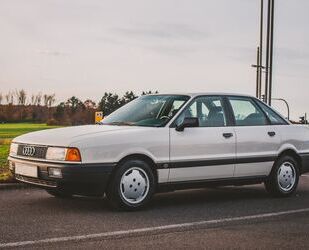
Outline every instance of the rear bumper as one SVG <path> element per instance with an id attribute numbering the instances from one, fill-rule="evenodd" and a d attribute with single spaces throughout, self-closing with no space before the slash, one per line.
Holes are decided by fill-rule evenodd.
<path id="1" fill-rule="evenodd" d="M 63 164 L 33 161 L 29 160 L 22 160 L 17 158 L 9 157 L 10 167 L 11 170 L 14 174 L 16 180 L 46 189 L 53 189 L 64 190 L 73 194 L 90 195 L 100 195 L 104 194 L 110 176 L 116 164 L 114 163 L 90 164 Z M 15 165 L 19 163 L 37 167 L 37 177 L 32 177 L 15 174 Z M 62 177 L 58 178 L 49 176 L 48 169 L 51 168 L 61 168 Z"/>
<path id="2" fill-rule="evenodd" d="M 307 154 L 302 154 L 300 155 L 302 163 L 302 174 L 304 173 L 308 173 L 309 171 L 309 153 L 305 153 Z"/>

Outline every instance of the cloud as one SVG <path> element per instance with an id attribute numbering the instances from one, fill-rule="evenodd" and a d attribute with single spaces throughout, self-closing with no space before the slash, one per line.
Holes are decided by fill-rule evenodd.
<path id="1" fill-rule="evenodd" d="M 207 33 L 194 28 L 184 24 L 159 24 L 155 25 L 150 25 L 146 27 L 142 27 L 138 28 L 134 27 L 128 28 L 115 28 L 114 31 L 115 33 L 128 38 L 139 39 L 144 38 L 149 39 L 172 40 L 189 40 L 194 41 L 204 39 L 208 37 Z"/>
<path id="2" fill-rule="evenodd" d="M 38 54 L 40 54 L 45 55 L 58 57 L 59 56 L 65 56 L 69 54 L 67 53 L 58 51 L 48 50 L 38 50 Z"/>
<path id="3" fill-rule="evenodd" d="M 276 56 L 277 56 L 282 60 L 291 62 L 308 61 L 309 57 L 309 53 L 303 49 L 296 49 L 280 47 L 275 50 Z"/>
<path id="4" fill-rule="evenodd" d="M 122 46 L 124 45 L 138 47 L 143 49 L 170 56 L 174 56 L 181 57 L 197 51 L 199 46 L 205 43 L 205 40 L 209 38 L 209 34 L 208 33 L 185 24 L 160 23 L 155 25 L 148 25 L 116 28 L 112 28 L 108 34 L 97 38 L 97 40 Z"/>

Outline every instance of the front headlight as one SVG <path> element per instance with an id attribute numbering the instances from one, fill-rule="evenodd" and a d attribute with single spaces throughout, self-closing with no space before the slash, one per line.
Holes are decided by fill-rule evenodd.
<path id="1" fill-rule="evenodd" d="M 80 162 L 81 160 L 81 156 L 79 150 L 76 148 L 68 148 L 54 147 L 50 147 L 47 149 L 46 158 L 48 160 L 65 161 L 69 161 Z"/>
<path id="2" fill-rule="evenodd" d="M 67 148 L 53 147 L 48 147 L 46 155 L 46 159 L 48 160 L 52 160 L 63 161 L 65 160 Z"/>
<path id="3" fill-rule="evenodd" d="M 12 156 L 16 156 L 17 154 L 18 148 L 18 144 L 16 143 L 12 143 L 11 142 L 10 151 L 9 155 Z"/>

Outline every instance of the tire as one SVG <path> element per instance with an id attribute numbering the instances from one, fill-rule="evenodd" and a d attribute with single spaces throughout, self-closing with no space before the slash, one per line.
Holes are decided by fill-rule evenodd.
<path id="1" fill-rule="evenodd" d="M 150 166 L 145 162 L 141 160 L 128 160 L 120 165 L 112 176 L 107 189 L 106 193 L 107 199 L 111 207 L 118 210 L 122 210 L 133 211 L 138 210 L 144 207 L 148 204 L 152 197 L 155 191 L 155 178 L 152 170 Z"/>
<path id="2" fill-rule="evenodd" d="M 271 173 L 268 179 L 264 184 L 266 189 L 272 196 L 279 197 L 287 197 L 291 195 L 296 191 L 300 175 L 299 170 L 299 165 L 297 161 L 293 157 L 289 156 L 282 156 L 276 161 L 274 165 Z"/>
<path id="3" fill-rule="evenodd" d="M 47 193 L 55 197 L 60 198 L 71 198 L 72 196 L 72 194 L 57 190 L 46 190 Z"/>

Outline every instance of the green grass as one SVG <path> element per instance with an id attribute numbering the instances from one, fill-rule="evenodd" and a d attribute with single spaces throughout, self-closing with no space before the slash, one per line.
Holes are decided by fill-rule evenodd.
<path id="1" fill-rule="evenodd" d="M 41 124 L 23 123 L 13 123 L 11 124 L 0 124 L 0 140 L 6 138 L 13 139 L 13 138 L 26 133 L 45 129 L 54 128 L 58 126 L 49 126 L 45 124 Z"/>
<path id="2" fill-rule="evenodd" d="M 12 177 L 9 172 L 7 158 L 9 153 L 10 143 L 12 139 L 20 135 L 27 133 L 46 129 L 55 128 L 58 126 L 49 126 L 45 124 L 20 123 L 12 123 L 10 124 L 0 124 L 0 182 L 5 182 L 9 181 Z"/>
<path id="3" fill-rule="evenodd" d="M 7 157 L 9 153 L 9 149 L 11 147 L 8 145 L 0 145 L 0 166 L 3 167 L 6 165 L 7 161 Z"/>

